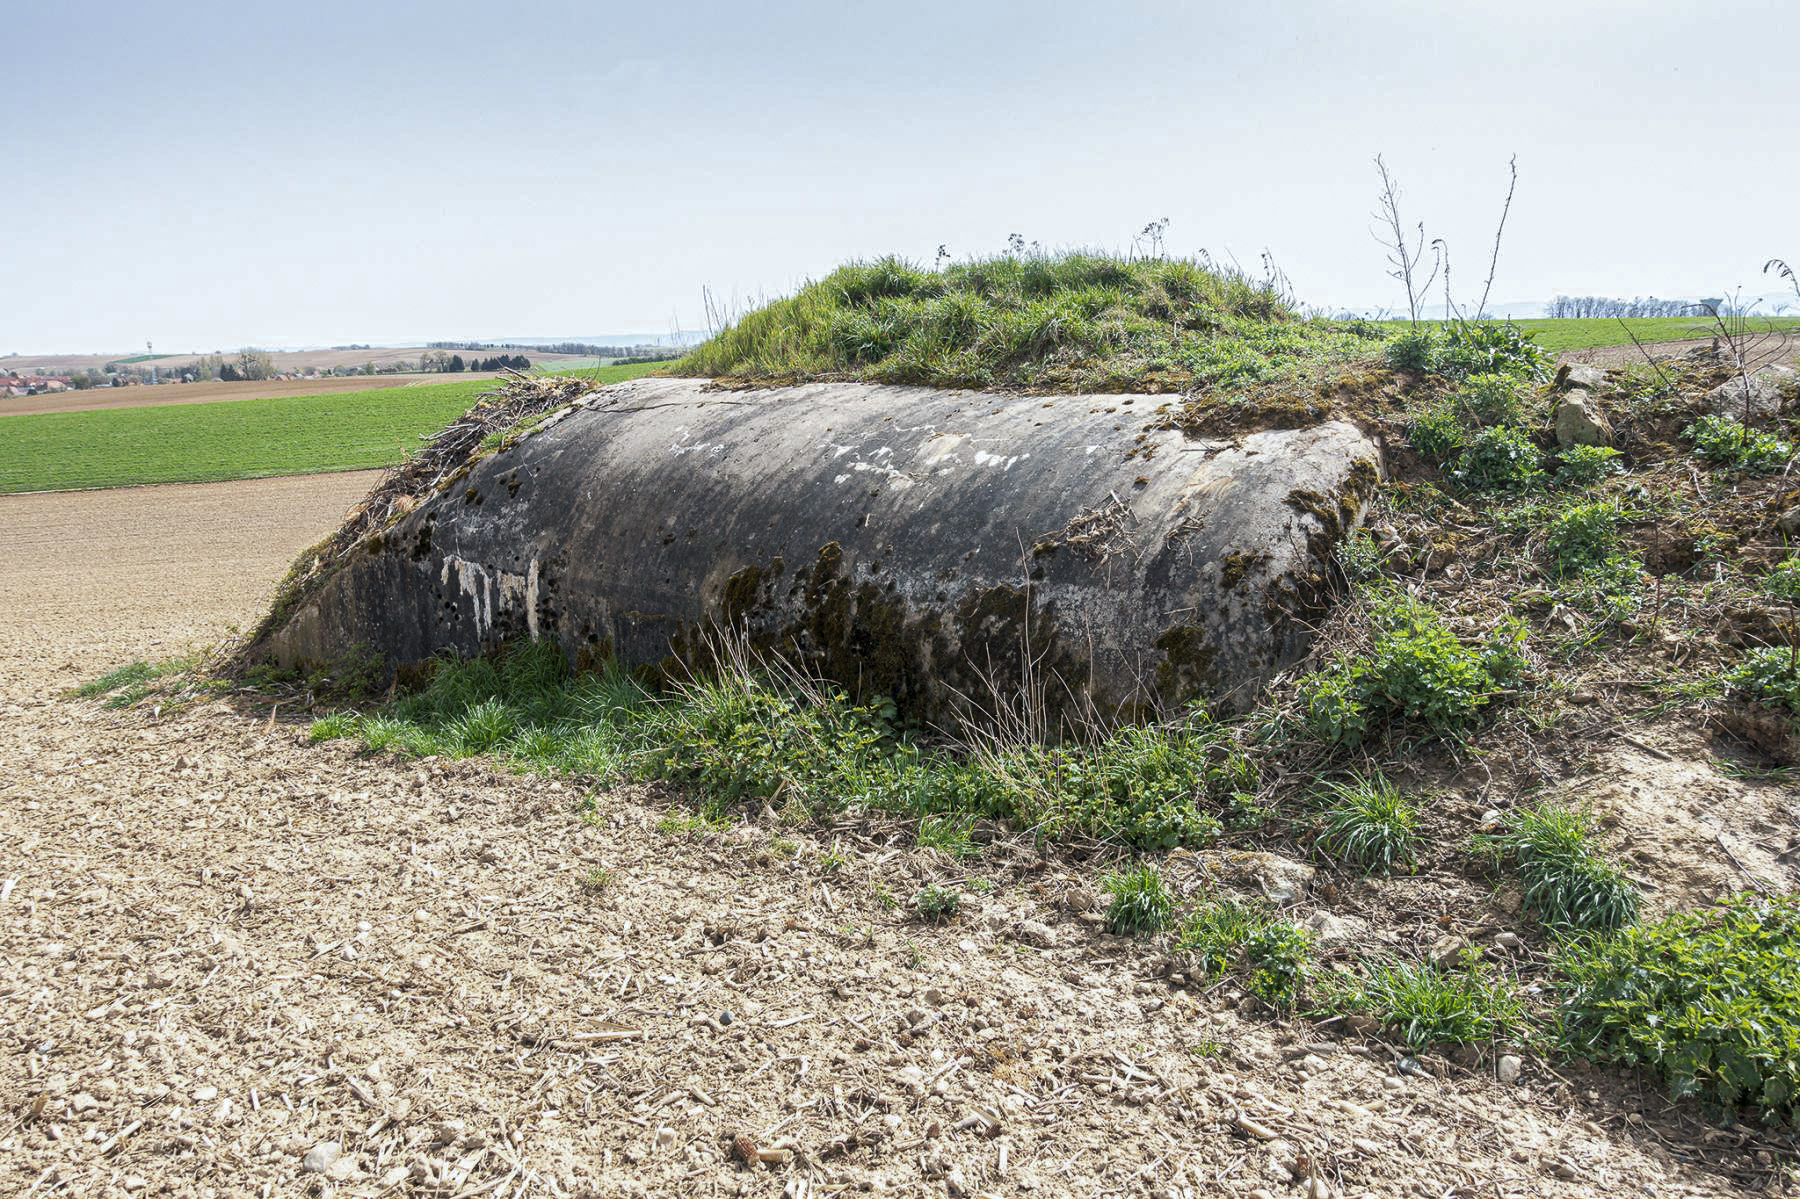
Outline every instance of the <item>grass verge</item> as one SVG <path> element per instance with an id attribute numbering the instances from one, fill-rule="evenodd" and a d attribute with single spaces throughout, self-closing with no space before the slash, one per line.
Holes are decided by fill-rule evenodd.
<path id="1" fill-rule="evenodd" d="M 616 781 L 666 780 L 691 786 L 715 806 L 770 802 L 813 817 L 852 807 L 900 813 L 922 819 L 928 837 L 954 854 L 969 845 L 967 827 L 940 817 L 999 819 L 1046 837 L 1104 840 L 1146 850 L 1205 844 L 1220 831 L 1217 810 L 1247 783 L 1248 764 L 1228 732 L 1198 712 L 1172 725 L 1127 727 L 1087 745 L 983 744 L 977 753 L 926 743 L 892 726 L 878 711 L 791 676 L 737 667 L 653 693 L 616 668 L 572 674 L 558 650 L 545 642 L 517 645 L 498 658 L 438 662 L 425 688 L 377 711 L 330 714 L 313 724 L 313 739 L 355 738 L 368 749 L 454 756 L 494 755 L 526 767 Z"/>

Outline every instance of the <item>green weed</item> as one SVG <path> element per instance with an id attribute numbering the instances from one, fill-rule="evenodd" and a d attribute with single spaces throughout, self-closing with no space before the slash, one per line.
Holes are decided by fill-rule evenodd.
<path id="1" fill-rule="evenodd" d="M 1713 415 L 1700 418 L 1682 432 L 1693 442 L 1698 453 L 1712 463 L 1754 474 L 1769 474 L 1782 470 L 1795 453 L 1794 444 L 1773 433 L 1757 431 L 1729 417 Z"/>
<path id="2" fill-rule="evenodd" d="M 1106 922 L 1109 930 L 1121 935 L 1138 935 L 1160 931 L 1167 925 L 1174 910 L 1175 902 L 1159 870 L 1148 862 L 1106 874 L 1101 880 L 1101 888 L 1107 896 Z"/>
<path id="3" fill-rule="evenodd" d="M 1398 866 L 1409 866 L 1414 861 L 1418 839 L 1416 810 L 1393 784 L 1379 774 L 1368 777 L 1354 776 L 1349 780 L 1330 783 L 1327 788 L 1331 800 L 1318 846 L 1324 853 L 1368 871 L 1389 871 Z"/>
<path id="4" fill-rule="evenodd" d="M 1369 611 L 1374 639 L 1366 655 L 1338 657 L 1323 668 L 1298 680 L 1304 723 L 1313 736 L 1329 744 L 1354 745 L 1380 720 L 1405 719 L 1422 723 L 1442 738 L 1458 737 L 1472 725 L 1482 709 L 1523 674 L 1525 629 L 1516 621 L 1506 621 L 1479 646 L 1465 645 L 1430 606 L 1399 591 L 1379 595 Z"/>
<path id="5" fill-rule="evenodd" d="M 1461 453 L 1469 445 L 1469 434 L 1466 428 L 1462 412 L 1452 400 L 1440 399 L 1423 408 L 1412 417 L 1406 428 L 1407 440 L 1420 455 L 1434 464 L 1443 465 Z"/>
<path id="6" fill-rule="evenodd" d="M 1484 373 L 1468 377 L 1457 391 L 1457 399 L 1480 425 L 1519 425 L 1526 422 L 1526 386 L 1516 375 L 1504 373 Z"/>
<path id="7" fill-rule="evenodd" d="M 1800 657 L 1792 647 L 1767 647 L 1749 652 L 1725 674 L 1725 682 L 1732 689 L 1768 706 L 1783 709 L 1800 720 Z"/>
<path id="8" fill-rule="evenodd" d="M 1448 471 L 1449 478 L 1463 488 L 1479 491 L 1526 491 L 1541 485 L 1545 478 L 1542 453 L 1523 430 L 1508 426 L 1491 426 L 1476 432 Z"/>
<path id="9" fill-rule="evenodd" d="M 1743 1107 L 1754 1108 L 1769 1122 L 1800 1123 L 1800 1006 L 1800 908 L 1794 899 L 1746 895 L 1709 910 L 1678 914 L 1606 936 L 1568 941 L 1557 963 L 1562 993 L 1560 1037 L 1568 1052 L 1599 1061 L 1643 1068 L 1661 1077 L 1675 1097 L 1693 1096 L 1731 1112 Z"/>
<path id="10" fill-rule="evenodd" d="M 1574 445 L 1563 448 L 1558 455 L 1556 469 L 1556 480 L 1560 485 L 1573 488 L 1582 488 L 1594 486 L 1618 471 L 1619 451 L 1606 446 L 1584 445 Z"/>
<path id="11" fill-rule="evenodd" d="M 956 889 L 931 885 L 919 889 L 913 899 L 913 908 L 919 919 L 932 923 L 941 923 L 949 920 L 957 914 L 960 904 L 960 894 Z"/>
<path id="12" fill-rule="evenodd" d="M 1507 813 L 1500 832 L 1477 836 L 1475 847 L 1498 863 L 1511 863 L 1522 883 L 1526 907 L 1550 928 L 1573 930 L 1612 930 L 1636 919 L 1639 899 L 1632 883 L 1593 846 L 1593 818 L 1583 810 L 1552 805 Z"/>
<path id="13" fill-rule="evenodd" d="M 1376 962 L 1371 965 L 1367 979 L 1359 982 L 1338 975 L 1334 1005 L 1373 1015 L 1416 1051 L 1435 1045 L 1480 1044 L 1523 1032 L 1529 1025 L 1529 1014 L 1513 982 L 1484 965 L 1472 952 L 1454 969 L 1427 963 Z"/>
<path id="14" fill-rule="evenodd" d="M 1312 957 L 1312 942 L 1303 929 L 1260 908 L 1228 897 L 1201 904 L 1185 918 L 1175 941 L 1175 951 L 1193 955 L 1196 965 L 1209 977 L 1240 971 L 1252 993 L 1273 1007 L 1286 1008 L 1294 1006 L 1308 976 Z"/>

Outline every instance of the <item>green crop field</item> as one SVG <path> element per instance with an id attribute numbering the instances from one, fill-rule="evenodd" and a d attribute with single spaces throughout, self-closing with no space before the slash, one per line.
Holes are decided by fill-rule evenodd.
<path id="1" fill-rule="evenodd" d="M 1633 337 L 1646 344 L 1711 338 L 1716 327 L 1709 319 L 1701 317 L 1675 317 L 1671 318 L 1627 318 L 1624 323 L 1612 318 L 1522 319 L 1511 322 L 1534 336 L 1537 345 L 1553 355 L 1579 350 L 1630 345 Z M 1753 333 L 1772 329 L 1790 331 L 1800 330 L 1800 318 L 1789 317 L 1749 318 L 1748 327 Z M 1383 322 L 1396 330 L 1405 329 L 1406 321 Z"/>
<path id="2" fill-rule="evenodd" d="M 387 467 L 399 461 L 405 451 L 467 410 L 476 395 L 495 386 L 490 378 L 462 382 L 321 395 L 0 417 L 0 494 L 182 482 L 204 482 Z M 649 365 L 582 372 L 612 383 L 649 372 Z"/>

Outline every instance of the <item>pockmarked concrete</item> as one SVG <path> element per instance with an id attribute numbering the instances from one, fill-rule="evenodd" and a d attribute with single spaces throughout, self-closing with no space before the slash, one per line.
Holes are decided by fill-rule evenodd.
<path id="1" fill-rule="evenodd" d="M 1254 432 L 1229 440 L 1196 440 L 1163 425 L 1158 396 L 1023 396 L 856 384 L 819 384 L 748 391 L 715 390 L 706 381 L 654 379 L 622 384 L 587 395 L 366 538 L 264 637 L 257 652 L 286 666 L 328 662 L 359 646 L 403 668 L 445 650 L 470 655 L 522 636 L 553 638 L 574 657 L 615 655 L 629 665 L 666 668 L 704 658 L 717 630 L 730 628 L 806 670 L 934 719 L 1032 686 L 1054 708 L 1136 713 L 1201 699 L 1223 708 L 1246 702 L 1271 675 L 1300 658 L 1333 594 L 1331 552 L 1361 517 L 1381 471 L 1378 445 L 1349 422 Z"/>

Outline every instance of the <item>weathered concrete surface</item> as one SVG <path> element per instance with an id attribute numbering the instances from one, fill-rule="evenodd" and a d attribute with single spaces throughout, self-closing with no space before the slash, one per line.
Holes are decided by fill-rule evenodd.
<path id="1" fill-rule="evenodd" d="M 1205 699 L 1224 706 L 1246 702 L 1262 682 L 1303 653 L 1330 590 L 1330 549 L 1361 513 L 1379 475 L 1378 447 L 1349 423 L 1252 433 L 1234 442 L 1197 441 L 1158 427 L 1158 396 L 1021 397 L 853 384 L 821 384 L 743 392 L 709 391 L 701 380 L 639 380 L 594 393 L 366 540 L 256 648 L 283 665 L 330 661 L 361 644 L 403 667 L 447 648 L 467 655 L 526 634 L 557 639 L 573 656 L 615 654 L 628 664 L 654 666 L 700 655 L 707 631 L 729 623 L 808 669 L 937 719 L 995 685 L 1017 688 L 1029 657 L 1054 707 L 1080 694 L 1108 713 Z"/>

